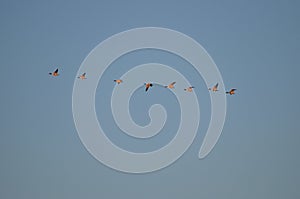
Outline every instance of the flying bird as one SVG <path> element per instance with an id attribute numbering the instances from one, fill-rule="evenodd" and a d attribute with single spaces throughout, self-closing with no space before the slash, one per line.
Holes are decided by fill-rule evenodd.
<path id="1" fill-rule="evenodd" d="M 229 91 L 225 93 L 227 94 L 234 95 L 236 90 L 238 89 L 232 89 Z"/>
<path id="2" fill-rule="evenodd" d="M 122 83 L 123 81 L 121 79 L 117 79 L 113 81 L 116 82 L 118 84 Z"/>
<path id="3" fill-rule="evenodd" d="M 153 84 L 151 83 L 145 83 L 145 87 L 146 87 L 145 91 L 147 92 L 149 88 L 153 86 Z"/>
<path id="4" fill-rule="evenodd" d="M 87 79 L 86 77 L 86 73 L 83 73 L 83 74 L 77 77 L 78 78 L 82 80 Z"/>
<path id="5" fill-rule="evenodd" d="M 218 91 L 218 83 L 211 88 L 208 89 L 211 90 L 214 92 Z"/>
<path id="6" fill-rule="evenodd" d="M 176 82 L 173 82 L 167 86 L 164 87 L 167 88 L 173 89 Z"/>
<path id="7" fill-rule="evenodd" d="M 59 76 L 58 69 L 58 67 L 52 74 L 50 71 L 49 75 L 54 76 Z"/>
<path id="8" fill-rule="evenodd" d="M 192 86 L 189 87 L 184 89 L 184 90 L 188 92 L 192 92 L 194 87 Z"/>

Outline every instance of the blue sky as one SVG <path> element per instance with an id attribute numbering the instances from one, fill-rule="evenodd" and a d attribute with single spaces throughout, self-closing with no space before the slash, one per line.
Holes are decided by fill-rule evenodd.
<path id="1" fill-rule="evenodd" d="M 299 2 L 294 0 L 286 1 L 155 1 L 148 1 L 0 1 L 0 50 L 2 75 L 0 79 L 1 96 L 0 129 L 0 198 L 146 198 L 246 198 L 299 198 L 300 161 L 298 153 L 300 149 L 300 128 L 298 122 L 300 111 L 298 104 L 299 94 L 298 90 L 300 29 L 299 24 Z M 237 95 L 228 97 L 226 122 L 220 139 L 213 151 L 204 160 L 199 160 L 197 156 L 209 119 L 209 96 L 201 77 L 193 77 L 192 71 L 188 76 L 197 84 L 197 92 L 201 108 L 201 125 L 196 139 L 188 151 L 174 164 L 160 171 L 147 174 L 135 175 L 122 173 L 111 169 L 101 164 L 86 151 L 77 134 L 72 115 L 72 93 L 73 85 L 79 66 L 91 50 L 102 41 L 114 34 L 133 28 L 151 26 L 170 28 L 182 32 L 198 41 L 212 57 L 221 72 L 226 88 L 238 87 Z M 130 66 L 131 62 L 146 63 L 153 59 L 170 64 L 178 63 L 176 58 L 153 52 L 143 51 L 120 59 L 117 63 Z M 148 118 L 142 117 L 147 109 L 139 104 L 139 110 L 133 109 L 132 114 L 138 124 L 146 124 Z M 103 123 L 110 124 L 111 120 L 102 116 L 101 102 L 97 106 L 97 114 Z M 61 77 L 53 79 L 47 74 L 57 67 L 61 68 Z M 110 84 L 106 89 L 97 91 L 97 100 L 107 100 L 101 93 L 109 93 Z M 112 67 L 104 77 L 108 79 L 120 72 Z M 111 136 L 124 147 L 130 145 L 130 141 Z M 173 119 L 168 123 L 171 129 L 176 127 L 177 118 L 175 113 Z M 178 111 L 174 100 L 175 108 L 165 107 L 172 113 Z M 142 98 L 138 91 L 132 101 Z M 165 104 L 165 98 L 158 101 Z M 165 97 L 172 100 L 172 95 Z"/>

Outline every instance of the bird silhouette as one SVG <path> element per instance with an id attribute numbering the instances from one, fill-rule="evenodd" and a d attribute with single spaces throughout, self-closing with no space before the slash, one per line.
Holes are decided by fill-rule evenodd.
<path id="1" fill-rule="evenodd" d="M 149 88 L 153 86 L 153 84 L 151 83 L 146 83 L 144 84 L 146 88 L 145 91 L 147 92 Z"/>
<path id="2" fill-rule="evenodd" d="M 83 80 L 88 78 L 86 78 L 86 73 L 83 73 L 83 74 L 77 77 L 78 78 Z"/>
<path id="3" fill-rule="evenodd" d="M 211 90 L 214 92 L 218 91 L 218 83 L 211 88 L 208 89 Z"/>
<path id="4" fill-rule="evenodd" d="M 52 74 L 50 71 L 49 75 L 54 76 L 59 76 L 58 69 L 58 67 Z"/>
<path id="5" fill-rule="evenodd" d="M 122 83 L 124 81 L 120 79 L 116 79 L 116 80 L 113 81 L 116 82 L 118 84 Z"/>
<path id="6" fill-rule="evenodd" d="M 184 89 L 184 90 L 188 92 L 192 92 L 194 87 L 192 86 L 189 87 Z"/>
<path id="7" fill-rule="evenodd" d="M 231 89 L 230 91 L 226 92 L 226 94 L 234 95 L 236 90 L 238 89 L 233 89 L 235 88 Z"/>
<path id="8" fill-rule="evenodd" d="M 176 82 L 172 82 L 172 83 L 164 87 L 167 88 L 173 89 Z"/>

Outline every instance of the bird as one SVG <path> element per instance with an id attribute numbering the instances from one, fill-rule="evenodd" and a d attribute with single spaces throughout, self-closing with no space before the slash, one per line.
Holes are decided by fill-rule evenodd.
<path id="1" fill-rule="evenodd" d="M 120 79 L 116 79 L 116 80 L 113 81 L 116 82 L 118 84 L 122 83 L 124 81 Z"/>
<path id="2" fill-rule="evenodd" d="M 172 83 L 164 87 L 167 88 L 173 89 L 176 82 L 172 82 Z"/>
<path id="3" fill-rule="evenodd" d="M 54 76 L 59 76 L 58 69 L 58 67 L 52 74 L 50 71 L 49 75 Z"/>
<path id="4" fill-rule="evenodd" d="M 151 83 L 146 83 L 144 84 L 146 88 L 145 91 L 147 92 L 149 88 L 153 86 L 153 84 Z"/>
<path id="5" fill-rule="evenodd" d="M 229 91 L 225 93 L 227 94 L 234 95 L 236 90 L 238 90 L 234 88 Z"/>
<path id="6" fill-rule="evenodd" d="M 86 73 L 83 73 L 83 74 L 77 77 L 78 78 L 83 80 L 88 78 L 86 78 Z"/>
<path id="7" fill-rule="evenodd" d="M 218 83 L 211 88 L 208 89 L 211 90 L 214 92 L 218 91 Z"/>
<path id="8" fill-rule="evenodd" d="M 188 92 L 192 92 L 194 87 L 195 86 L 190 86 L 190 87 L 183 89 Z"/>

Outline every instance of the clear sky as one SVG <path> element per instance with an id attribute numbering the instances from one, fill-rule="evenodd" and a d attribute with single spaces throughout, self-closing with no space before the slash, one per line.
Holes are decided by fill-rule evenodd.
<path id="1" fill-rule="evenodd" d="M 299 73 L 300 33 L 300 2 L 295 0 L 277 1 L 157 1 L 15 1 L 1 0 L 0 5 L 0 53 L 2 74 L 0 80 L 1 99 L 0 108 L 0 198 L 12 199 L 57 198 L 180 198 L 280 199 L 284 198 L 295 199 L 300 198 L 299 184 L 300 175 L 299 168 L 300 134 L 299 119 L 300 109 L 297 82 Z M 102 41 L 114 34 L 133 28 L 147 26 L 165 27 L 179 31 L 195 39 L 207 50 L 217 65 L 223 77 L 225 86 L 238 88 L 237 95 L 227 97 L 227 116 L 225 125 L 219 141 L 211 153 L 203 161 L 196 158 L 210 117 L 208 92 L 201 77 L 195 77 L 192 71 L 186 74 L 196 85 L 201 108 L 201 125 L 196 139 L 188 151 L 177 162 L 162 170 L 147 174 L 132 175 L 113 170 L 100 163 L 89 154 L 79 139 L 72 117 L 72 88 L 80 65 L 91 50 Z M 133 53 L 119 59 L 113 64 L 127 67 L 137 63 L 160 62 L 180 68 L 178 57 L 165 54 L 161 52 L 148 50 Z M 179 120 L 177 103 L 169 93 L 164 96 L 152 98 L 165 105 L 170 116 L 162 133 L 163 141 L 172 138 L 172 129 L 176 129 Z M 100 81 L 96 98 L 97 113 L 100 121 L 108 128 L 116 128 L 109 113 L 106 117 L 108 95 L 113 87 L 113 82 L 105 87 Z M 145 113 L 151 103 L 150 98 L 145 105 L 137 103 L 139 99 L 143 100 L 142 91 L 137 90 L 131 101 L 133 118 L 138 123 L 144 125 L 149 121 Z M 160 144 L 159 140 L 154 144 L 141 144 L 116 134 L 107 135 L 118 144 L 129 150 L 151 150 Z M 113 66 L 106 72 L 103 81 L 113 79 L 124 72 Z M 61 77 L 53 78 L 47 74 L 60 67 Z M 166 105 L 167 100 L 172 102 Z"/>

